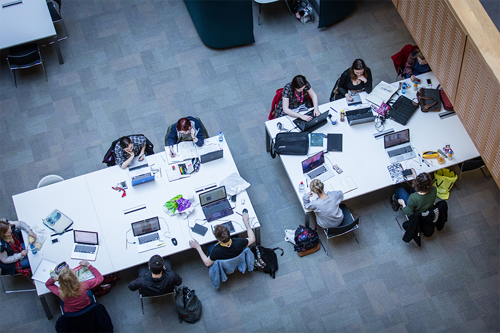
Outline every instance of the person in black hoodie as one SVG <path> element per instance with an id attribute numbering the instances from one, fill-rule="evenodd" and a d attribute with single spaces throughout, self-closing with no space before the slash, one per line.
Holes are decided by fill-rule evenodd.
<path id="1" fill-rule="evenodd" d="M 143 266 L 139 267 L 139 277 L 130 283 L 128 287 L 132 291 L 139 289 L 141 294 L 145 296 L 155 296 L 160 295 L 174 291 L 174 287 L 182 284 L 182 278 L 177 274 L 171 270 L 171 265 L 168 259 L 164 260 L 160 255 L 155 255 L 150 258 L 147 266 Z"/>

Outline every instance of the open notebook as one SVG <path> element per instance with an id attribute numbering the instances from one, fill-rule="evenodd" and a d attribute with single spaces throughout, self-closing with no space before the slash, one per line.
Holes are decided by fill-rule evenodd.
<path id="1" fill-rule="evenodd" d="M 344 194 L 353 190 L 357 189 L 357 185 L 355 183 L 349 175 L 338 175 L 335 177 L 331 178 L 328 182 L 328 184 L 332 190 L 337 190 L 335 191 L 341 190 Z"/>

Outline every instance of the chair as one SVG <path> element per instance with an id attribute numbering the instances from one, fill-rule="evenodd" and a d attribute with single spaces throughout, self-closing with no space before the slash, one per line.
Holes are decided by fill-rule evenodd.
<path id="1" fill-rule="evenodd" d="M 214 288 L 218 289 L 221 282 L 227 282 L 227 274 L 231 274 L 237 269 L 244 274 L 246 270 L 250 272 L 253 271 L 255 258 L 251 250 L 247 246 L 242 253 L 238 256 L 234 258 L 225 260 L 216 260 L 212 265 L 209 270 L 209 276 L 214 287 Z"/>
<path id="2" fill-rule="evenodd" d="M 30 289 L 6 290 L 4 283 L 4 279 L 10 279 L 8 280 L 16 279 L 19 277 L 24 277 L 29 280 L 31 284 L 32 281 L 26 276 L 21 275 L 23 274 L 17 273 L 13 275 L 4 275 L 2 270 L 2 272 L 0 274 L 0 279 L 4 293 L 8 294 L 13 293 L 25 292 L 36 291 L 36 288 Z"/>
<path id="3" fill-rule="evenodd" d="M 113 332 L 113 325 L 110 317 L 105 307 L 99 303 L 94 303 L 77 312 L 72 313 L 67 312 L 60 316 L 55 324 L 56 332 Z"/>
<path id="4" fill-rule="evenodd" d="M 115 158 L 114 149 L 116 145 L 119 141 L 121 139 L 117 139 L 112 142 L 112 143 L 110 147 L 103 158 L 102 164 L 103 163 L 107 164 L 107 167 L 110 167 L 116 165 Z M 154 153 L 154 146 L 151 141 L 147 138 L 146 139 L 146 145 L 145 154 L 146 156 L 155 154 Z M 130 136 L 138 136 L 143 134 L 134 134 L 132 135 L 127 135 Z"/>
<path id="5" fill-rule="evenodd" d="M 477 157 L 463 162 L 460 166 L 460 173 L 458 177 L 458 179 L 456 183 L 457 189 L 459 189 L 459 183 L 461 187 L 461 177 L 463 172 L 467 172 L 472 171 L 479 169 L 480 169 L 486 179 L 488 177 L 487 176 L 483 168 L 485 168 L 485 164 L 481 157 Z"/>
<path id="6" fill-rule="evenodd" d="M 195 119 L 199 121 L 202 127 L 203 132 L 204 136 L 205 139 L 210 137 L 207 130 L 202 121 L 197 117 L 192 117 Z M 164 142 L 165 140 L 165 146 L 168 146 L 167 139 L 169 133 L 173 126 L 174 126 L 178 123 L 176 122 L 172 124 L 167 128 L 167 131 L 165 135 Z"/>
<path id="7" fill-rule="evenodd" d="M 144 316 L 144 310 L 143 299 L 157 298 L 162 297 L 174 295 L 175 297 L 175 291 L 174 291 L 159 295 L 150 295 L 152 296 L 147 295 L 143 295 L 143 293 L 141 289 L 139 289 L 139 293 L 141 304 L 142 313 Z"/>
<path id="8" fill-rule="evenodd" d="M 47 4 L 50 15 L 53 22 L 54 23 L 62 22 L 65 34 L 65 36 L 61 38 L 60 39 L 57 35 L 58 41 L 66 39 L 68 36 L 67 30 L 65 26 L 64 22 L 62 18 L 61 13 L 62 0 L 53 0 L 54 2 L 50 1 Z M 58 11 L 56 8 L 54 4 L 55 1 L 57 3 L 58 7 Z M 53 41 L 50 43 L 49 44 L 53 44 Z"/>
<path id="9" fill-rule="evenodd" d="M 262 8 L 262 4 L 266 4 L 278 1 L 280 0 L 254 0 L 255 2 L 259 4 L 259 10 L 258 21 L 258 25 L 260 25 L 261 12 Z M 289 7 L 288 0 L 285 0 L 285 2 L 290 13 L 290 15 L 293 15 L 291 8 Z"/>
<path id="10" fill-rule="evenodd" d="M 272 107 L 268 117 L 268 120 L 271 120 L 276 118 L 276 113 L 275 111 L 278 105 L 282 98 L 282 96 L 283 88 L 280 88 L 277 90 L 272 102 Z"/>
<path id="11" fill-rule="evenodd" d="M 16 77 L 14 71 L 16 70 L 29 68 L 41 64 L 46 77 L 46 82 L 48 80 L 44 64 L 37 44 L 35 43 L 29 43 L 31 44 L 26 44 L 9 48 L 9 54 L 7 57 L 7 61 L 12 75 L 17 89 L 17 82 Z"/>
<path id="12" fill-rule="evenodd" d="M 321 242 L 327 256 L 328 254 L 328 240 L 334 237 L 337 237 L 346 234 L 355 230 L 359 228 L 360 216 L 355 220 L 353 216 L 350 211 L 345 204 L 340 204 L 340 208 L 343 212 L 344 218 L 341 224 L 336 227 L 323 229 L 326 236 L 327 243 L 325 248 Z M 352 233 L 357 243 L 359 244 L 358 240 L 354 233 Z"/>
<path id="13" fill-rule="evenodd" d="M 37 186 L 37 188 L 38 188 L 53 184 L 64 180 L 61 176 L 55 175 L 47 175 L 40 180 Z"/>
<path id="14" fill-rule="evenodd" d="M 400 51 L 390 57 L 393 61 L 394 66 L 397 73 L 396 81 L 399 80 L 400 76 L 402 76 L 403 71 L 406 64 L 406 62 L 410 54 L 417 49 L 419 49 L 417 45 L 406 44 Z"/>

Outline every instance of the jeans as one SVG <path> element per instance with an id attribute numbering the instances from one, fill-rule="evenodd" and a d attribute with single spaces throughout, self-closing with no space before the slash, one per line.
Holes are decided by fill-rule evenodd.
<path id="1" fill-rule="evenodd" d="M 409 197 L 411 193 L 414 193 L 415 191 L 413 188 L 409 194 L 403 187 L 399 186 L 396 191 L 394 195 L 394 198 L 397 202 L 399 198 L 400 199 L 402 199 L 405 203 L 406 206 Z"/>

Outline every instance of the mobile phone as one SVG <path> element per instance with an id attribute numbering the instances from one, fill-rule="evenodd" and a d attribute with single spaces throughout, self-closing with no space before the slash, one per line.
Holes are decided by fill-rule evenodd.
<path id="1" fill-rule="evenodd" d="M 121 183 L 120 181 L 120 187 L 124 188 L 122 189 L 127 189 L 127 186 L 126 181 L 122 181 Z"/>
<path id="2" fill-rule="evenodd" d="M 404 169 L 402 173 L 404 177 L 411 175 L 412 175 L 412 170 L 410 169 L 406 169 L 405 171 Z"/>
<path id="3" fill-rule="evenodd" d="M 430 86 L 432 86 L 432 82 L 431 79 L 427 79 L 426 82 L 427 80 L 427 85 Z"/>
<path id="4" fill-rule="evenodd" d="M 231 202 L 236 202 L 236 195 L 232 195 L 234 196 L 231 196 Z"/>

